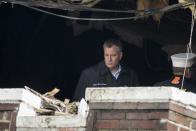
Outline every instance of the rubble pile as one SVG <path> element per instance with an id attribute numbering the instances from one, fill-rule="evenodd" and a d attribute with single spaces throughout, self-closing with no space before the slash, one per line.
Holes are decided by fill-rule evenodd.
<path id="1" fill-rule="evenodd" d="M 35 109 L 38 115 L 62 115 L 73 114 L 77 114 L 79 103 L 80 102 L 70 102 L 70 100 L 69 99 L 65 99 L 64 102 L 54 97 L 56 93 L 57 94 L 60 90 L 57 88 L 55 88 L 51 91 L 44 94 L 40 94 L 40 93 L 26 86 L 25 87 L 26 90 L 31 92 L 41 98 L 42 102 L 41 103 L 41 107 L 39 109 Z"/>

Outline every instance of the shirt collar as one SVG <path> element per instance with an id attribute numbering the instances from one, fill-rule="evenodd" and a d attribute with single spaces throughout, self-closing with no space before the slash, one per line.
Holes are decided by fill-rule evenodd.
<path id="1" fill-rule="evenodd" d="M 119 63 L 118 68 L 116 71 L 113 71 L 111 72 L 113 76 L 117 79 L 122 69 L 121 65 Z"/>

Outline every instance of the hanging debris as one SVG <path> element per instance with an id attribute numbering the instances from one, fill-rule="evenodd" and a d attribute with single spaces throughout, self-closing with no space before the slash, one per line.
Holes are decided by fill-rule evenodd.
<path id="1" fill-rule="evenodd" d="M 42 104 L 40 109 L 36 109 L 36 111 L 38 114 L 39 115 L 60 115 L 73 114 L 77 114 L 77 110 L 78 108 L 79 102 L 75 102 L 69 103 L 69 99 L 65 99 L 65 100 L 63 103 L 62 101 L 55 98 L 54 95 L 58 93 L 60 90 L 57 88 L 55 88 L 51 91 L 44 94 L 43 95 L 30 88 L 26 86 L 25 85 L 25 89 L 31 92 L 41 98 L 42 100 L 41 104 Z"/>
<path id="2" fill-rule="evenodd" d="M 148 11 L 155 9 L 157 9 L 165 7 L 169 4 L 169 0 L 137 0 L 137 10 L 150 10 Z M 163 13 L 157 13 L 153 15 L 153 19 L 159 22 L 160 22 L 161 16 L 162 18 Z M 140 15 L 144 15 L 144 12 L 141 12 Z"/>
<path id="3" fill-rule="evenodd" d="M 190 9 L 190 10 L 192 13 L 193 15 L 195 11 L 195 4 L 191 4 L 193 5 L 190 5 L 184 8 L 186 9 L 186 8 Z M 192 1 L 196 2 L 193 0 L 178 0 L 179 3 L 183 3 L 194 2 Z"/>

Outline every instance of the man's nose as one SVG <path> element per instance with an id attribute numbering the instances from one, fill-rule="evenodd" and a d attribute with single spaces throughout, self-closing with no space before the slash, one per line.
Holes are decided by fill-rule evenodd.
<path id="1" fill-rule="evenodd" d="M 110 55 L 109 58 L 110 62 L 112 59 L 112 57 Z"/>

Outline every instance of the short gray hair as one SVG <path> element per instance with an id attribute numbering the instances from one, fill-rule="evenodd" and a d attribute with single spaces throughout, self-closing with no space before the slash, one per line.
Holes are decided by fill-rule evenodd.
<path id="1" fill-rule="evenodd" d="M 103 45 L 103 48 L 111 48 L 113 46 L 117 46 L 118 47 L 120 52 L 122 52 L 123 48 L 121 41 L 116 39 L 108 39 L 107 41 L 106 39 Z"/>

